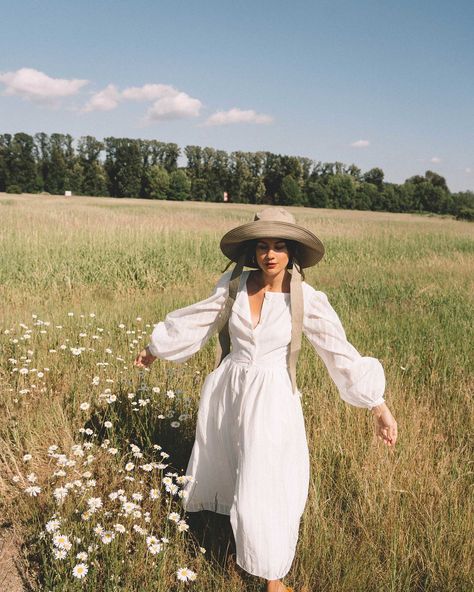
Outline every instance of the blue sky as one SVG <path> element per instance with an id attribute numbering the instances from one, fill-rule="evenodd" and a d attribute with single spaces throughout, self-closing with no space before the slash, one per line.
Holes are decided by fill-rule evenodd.
<path id="1" fill-rule="evenodd" d="M 363 171 L 380 165 L 388 181 L 403 182 L 407 177 L 431 169 L 445 176 L 451 191 L 474 189 L 474 1 L 411 0 L 307 1 L 252 0 L 217 1 L 103 0 L 89 1 L 55 0 L 0 0 L 0 132 L 61 132 L 79 135 L 143 137 L 228 150 L 262 150 L 358 165 Z"/>

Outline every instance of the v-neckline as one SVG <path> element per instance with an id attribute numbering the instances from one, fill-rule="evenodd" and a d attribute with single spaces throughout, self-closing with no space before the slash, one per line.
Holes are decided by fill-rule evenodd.
<path id="1" fill-rule="evenodd" d="M 246 275 L 243 282 L 244 286 L 246 305 L 246 309 L 249 322 L 252 332 L 255 332 L 256 329 L 261 326 L 263 314 L 263 310 L 265 301 L 265 296 L 263 300 L 258 322 L 255 326 L 253 326 L 252 311 L 251 313 L 250 298 L 247 286 L 247 281 L 250 275 L 250 270 L 246 270 Z"/>
<path id="2" fill-rule="evenodd" d="M 251 272 L 250 270 L 247 270 L 243 273 L 246 273 L 245 277 L 242 277 L 243 281 L 243 287 L 245 292 L 246 308 L 247 315 L 251 330 L 254 332 L 261 327 L 264 318 L 263 313 L 268 294 L 282 294 L 286 296 L 290 296 L 290 292 L 265 292 L 260 311 L 260 316 L 257 325 L 253 326 L 253 323 L 251 309 L 249 295 L 247 287 L 247 281 L 249 277 Z"/>

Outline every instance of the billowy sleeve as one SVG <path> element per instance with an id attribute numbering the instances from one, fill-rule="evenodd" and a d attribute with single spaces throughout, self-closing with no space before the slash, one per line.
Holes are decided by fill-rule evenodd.
<path id="1" fill-rule="evenodd" d="M 202 348 L 217 328 L 219 313 L 223 310 L 228 294 L 228 286 L 232 271 L 223 274 L 217 283 L 211 296 L 206 299 L 169 313 L 164 320 L 154 325 L 150 342 L 147 346 L 152 355 L 165 360 L 179 362 L 184 362 Z"/>
<path id="2" fill-rule="evenodd" d="M 384 402 L 385 380 L 384 370 L 379 360 L 374 357 L 363 357 L 347 339 L 344 329 L 337 314 L 330 304 L 326 295 L 304 283 L 304 314 L 303 331 L 323 361 L 343 400 L 352 405 L 358 407 L 371 408 Z"/>

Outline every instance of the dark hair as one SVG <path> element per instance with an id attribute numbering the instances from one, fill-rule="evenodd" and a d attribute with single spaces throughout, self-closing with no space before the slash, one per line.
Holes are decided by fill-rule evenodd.
<path id="1" fill-rule="evenodd" d="M 299 242 L 288 239 L 280 239 L 285 242 L 289 255 L 289 262 L 287 266 L 288 269 L 292 269 L 294 260 L 299 264 L 302 280 L 306 279 L 305 278 L 304 271 L 301 267 L 299 253 Z M 251 254 L 252 259 L 256 267 L 258 267 L 255 256 L 256 246 L 260 239 L 256 239 L 249 241 L 247 241 L 244 248 L 246 248 L 248 253 Z"/>

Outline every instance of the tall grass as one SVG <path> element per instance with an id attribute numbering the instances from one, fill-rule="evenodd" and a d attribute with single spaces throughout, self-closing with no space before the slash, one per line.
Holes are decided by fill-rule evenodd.
<path id="1" fill-rule="evenodd" d="M 213 560 L 211 547 L 203 554 L 197 531 L 179 531 L 166 516 L 179 508 L 179 495 L 165 491 L 165 472 L 184 473 L 193 441 L 200 387 L 214 360 L 213 341 L 183 366 L 157 361 L 150 372 L 139 373 L 130 362 L 145 343 L 153 325 L 171 310 L 207 296 L 226 263 L 217 246 L 224 230 L 252 218 L 254 206 L 156 202 L 99 198 L 0 197 L 0 245 L 1 349 L 0 490 L 5 523 L 13 525 L 24 541 L 25 568 L 34 587 L 47 590 L 177 590 L 185 586 L 201 590 L 260 590 L 263 583 L 229 562 Z M 327 293 L 353 344 L 364 354 L 379 357 L 387 375 L 387 401 L 399 423 L 400 436 L 395 450 L 388 450 L 374 439 L 370 413 L 343 404 L 323 365 L 306 342 L 297 368 L 311 457 L 310 493 L 301 525 L 297 554 L 285 582 L 305 591 L 468 591 L 472 589 L 472 442 L 473 246 L 472 225 L 445 218 L 381 213 L 294 209 L 296 217 L 325 242 L 326 258 L 307 273 L 307 281 Z M 158 501 L 143 500 L 143 511 L 150 511 L 150 521 L 136 523 L 169 541 L 158 555 L 150 555 L 144 538 L 127 523 L 127 534 L 104 546 L 92 529 L 99 522 L 123 519 L 106 495 L 119 488 L 130 498 L 134 490 L 160 490 Z M 82 462 L 71 447 L 91 440 L 95 458 L 90 465 L 96 485 L 88 490 L 76 464 L 64 478 L 53 477 L 58 460 L 47 451 L 53 443 L 71 459 Z M 79 539 L 65 561 L 52 558 L 51 534 L 44 532 L 44 523 L 57 512 L 71 536 Z M 150 462 L 159 462 L 158 444 L 170 455 L 168 468 L 136 474 L 136 481 L 125 480 L 125 463 L 134 457 L 129 444 L 136 444 Z M 80 581 L 71 576 L 75 552 L 90 546 L 88 576 Z M 59 506 L 51 494 L 60 482 L 82 480 Z M 105 508 L 82 521 L 89 496 L 102 497 Z M 174 572 L 184 565 L 197 572 L 196 582 L 179 583 Z M 31 471 L 42 489 L 36 498 L 25 493 Z M 222 547 L 227 537 L 210 531 Z M 150 401 L 133 411 L 137 399 Z M 91 403 L 85 412 L 79 408 L 83 402 Z M 76 356 L 70 348 L 86 348 Z"/>

